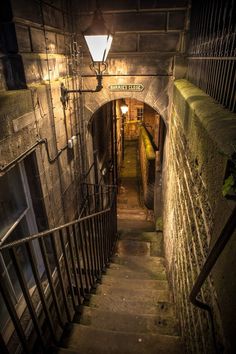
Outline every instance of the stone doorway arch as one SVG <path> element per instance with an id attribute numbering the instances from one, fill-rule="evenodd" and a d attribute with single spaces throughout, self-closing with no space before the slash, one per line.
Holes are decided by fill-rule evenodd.
<path id="1" fill-rule="evenodd" d="M 120 77 L 112 76 L 105 76 L 103 80 L 103 89 L 97 93 L 87 93 L 83 98 L 84 112 L 86 121 L 89 122 L 94 113 L 102 106 L 111 101 L 123 98 L 133 98 L 145 103 L 151 107 L 160 114 L 167 127 L 170 113 L 173 82 L 172 77 L 168 75 L 164 75 L 162 76 L 124 76 Z M 143 91 L 139 92 L 114 92 L 109 89 L 109 86 L 116 84 L 122 85 L 127 84 L 142 84 L 144 87 Z M 96 80 L 90 77 L 84 79 L 84 89 L 92 88 L 96 86 Z"/>

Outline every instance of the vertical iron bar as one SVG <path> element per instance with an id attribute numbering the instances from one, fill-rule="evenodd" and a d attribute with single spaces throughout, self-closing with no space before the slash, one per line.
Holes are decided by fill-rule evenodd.
<path id="1" fill-rule="evenodd" d="M 235 96 L 235 84 L 236 78 L 235 65 L 235 61 L 233 61 L 233 67 L 234 67 L 232 72 L 233 74 L 232 78 L 231 82 L 232 80 L 231 89 L 231 94 L 229 104 L 229 109 L 233 111 L 234 111 L 236 97 Z"/>
<path id="2" fill-rule="evenodd" d="M 81 286 L 80 291 L 82 296 L 85 297 L 84 291 L 85 289 L 84 284 L 81 267 L 80 258 L 80 254 L 79 243 L 80 239 L 79 234 L 79 228 L 78 224 L 75 226 L 76 225 L 72 225 L 73 238 L 74 240 L 75 248 L 77 263 L 76 263 L 79 275 L 80 282 Z M 84 264 L 84 260 L 83 247 L 81 246 L 82 260 Z M 87 274 L 85 272 L 85 282 L 88 290 L 87 278 Z M 78 231 L 76 233 L 76 226 Z"/>
<path id="3" fill-rule="evenodd" d="M 63 300 L 66 312 L 66 315 L 69 322 L 71 322 L 71 315 L 70 313 L 68 301 L 64 282 L 60 264 L 60 262 L 58 254 L 57 247 L 54 237 L 54 235 L 50 234 L 50 238 L 52 243 L 53 253 L 54 251 L 54 256 L 56 264 L 60 286 L 62 293 Z"/>
<path id="4" fill-rule="evenodd" d="M 107 239 L 106 227 L 105 218 L 105 214 L 103 214 L 99 217 L 101 217 L 102 229 L 103 234 L 103 238 L 104 242 L 103 241 L 104 247 L 103 251 L 104 259 L 104 268 L 106 268 L 107 264 L 107 248 L 108 250 Z"/>
<path id="5" fill-rule="evenodd" d="M 72 267 L 73 269 L 74 276 L 76 289 L 77 294 L 78 304 L 81 305 L 81 294 L 80 289 L 81 285 L 79 284 L 77 271 L 76 270 L 75 255 L 74 257 L 75 248 L 73 251 L 71 236 L 69 227 L 67 227 L 66 230 L 67 234 L 67 238 L 69 247 L 70 254 Z"/>
<path id="6" fill-rule="evenodd" d="M 63 256 L 65 264 L 65 269 L 67 277 L 69 287 L 71 295 L 72 302 L 74 309 L 75 312 L 76 310 L 76 305 L 73 288 L 72 284 L 72 280 L 70 266 L 68 258 L 68 256 L 65 241 L 64 237 L 63 230 L 60 229 L 59 232 L 59 236 L 62 248 Z"/>
<path id="7" fill-rule="evenodd" d="M 95 284 L 95 267 L 96 269 L 95 262 L 95 258 L 93 254 L 93 246 L 92 233 L 90 229 L 90 221 L 89 219 L 84 221 L 85 227 L 85 233 L 88 247 L 88 251 L 90 258 L 90 269 L 92 284 L 92 288 Z"/>
<path id="8" fill-rule="evenodd" d="M 106 240 L 107 245 L 106 254 L 106 265 L 110 264 L 109 263 L 109 255 L 110 251 L 109 247 L 110 249 L 109 245 L 110 247 L 109 232 L 108 216 L 108 214 L 106 213 L 104 214 L 105 224 L 105 228 L 106 238 L 107 242 Z"/>
<path id="9" fill-rule="evenodd" d="M 99 278 L 101 277 L 102 267 L 101 251 L 101 247 L 100 226 L 98 220 L 98 216 L 95 216 L 94 221 L 95 233 L 97 248 L 98 264 L 98 268 L 99 272 L 98 274 Z"/>
<path id="10" fill-rule="evenodd" d="M 86 270 L 88 274 L 89 284 L 90 285 L 88 290 L 90 291 L 91 286 L 92 288 L 93 282 L 91 271 L 92 271 L 91 260 L 89 256 L 89 251 L 87 239 L 86 231 L 84 223 L 84 221 L 83 220 L 80 224 L 81 232 L 82 245 L 86 246 L 85 247 L 86 263 Z"/>
<path id="11" fill-rule="evenodd" d="M 231 91 L 230 80 L 228 80 L 227 84 L 228 82 L 228 84 L 226 96 L 225 103 L 226 101 L 226 105 L 228 108 L 230 101 L 230 95 Z M 234 62 L 232 59 L 231 64 L 229 67 L 229 74 L 228 78 L 231 78 L 233 73 Z"/>
<path id="12" fill-rule="evenodd" d="M 86 185 L 86 189 L 88 204 L 88 211 L 90 214 L 91 209 L 90 211 L 90 200 L 89 187 L 87 183 Z"/>
<path id="13" fill-rule="evenodd" d="M 96 246 L 96 238 L 93 225 L 93 221 L 91 217 L 88 221 L 88 225 L 90 236 L 91 241 L 92 245 L 93 262 L 94 266 L 94 276 L 97 276 L 98 270 L 97 256 L 96 251 L 97 253 Z"/>
<path id="14" fill-rule="evenodd" d="M 4 283 L 4 279 L 0 271 L 0 291 L 5 302 L 5 304 L 9 313 L 11 320 L 12 321 L 20 341 L 20 343 L 23 349 L 26 354 L 30 354 L 30 351 L 25 334 L 15 309 L 14 303 L 13 305 L 10 294 L 8 292 L 6 287 Z"/>
<path id="15" fill-rule="evenodd" d="M 94 238 L 95 249 L 96 263 L 97 268 L 96 271 L 97 278 L 100 278 L 100 261 L 99 252 L 98 235 L 98 230 L 96 222 L 96 217 L 95 215 L 93 219 L 91 219 L 91 224 L 93 232 Z"/>
<path id="16" fill-rule="evenodd" d="M 100 214 L 97 218 L 98 229 L 99 231 L 99 235 L 100 253 L 100 257 L 101 271 L 104 271 L 105 266 L 105 262 L 104 251 L 105 250 L 104 243 L 104 233 L 102 221 L 102 217 Z"/>
<path id="17" fill-rule="evenodd" d="M 52 319 L 50 311 L 48 307 L 47 301 L 45 297 L 44 291 L 42 285 L 42 281 L 40 278 L 39 272 L 37 266 L 37 261 L 34 254 L 34 251 L 31 240 L 26 245 L 28 255 L 31 265 L 32 270 L 35 280 L 36 284 L 39 294 L 42 305 L 45 315 L 46 319 L 47 319 L 50 331 L 54 342 L 57 344 L 57 338 Z"/>
<path id="18" fill-rule="evenodd" d="M 56 293 L 51 271 L 46 249 L 45 244 L 43 239 L 39 239 L 39 242 L 42 255 L 48 280 L 52 296 L 54 303 L 55 308 L 59 322 L 59 323 L 62 329 L 64 327 L 64 323 L 61 312 L 58 299 Z"/>
<path id="19" fill-rule="evenodd" d="M 24 275 L 22 271 L 22 267 L 20 265 L 15 247 L 12 248 L 8 250 L 11 257 L 14 267 L 14 269 L 18 278 L 25 301 L 26 301 L 27 307 L 31 316 L 32 321 L 36 332 L 38 336 L 41 346 L 44 350 L 46 348 L 45 343 L 42 332 L 37 315 L 32 302 L 31 296 L 29 292 L 28 286 L 25 279 Z"/>

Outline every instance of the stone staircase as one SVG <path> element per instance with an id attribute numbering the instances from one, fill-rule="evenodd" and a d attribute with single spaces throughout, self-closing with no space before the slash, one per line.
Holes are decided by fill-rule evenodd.
<path id="1" fill-rule="evenodd" d="M 60 349 L 59 353 L 98 354 L 157 354 L 185 353 L 179 336 L 178 327 L 174 306 L 166 277 L 164 258 L 162 256 L 161 242 L 162 234 L 146 230 L 152 228 L 151 223 L 146 221 L 135 221 L 135 229 L 126 227 L 132 225 L 132 221 L 125 220 L 120 222 L 121 230 L 116 252 L 108 269 L 102 280 L 102 284 L 97 287 L 95 294 L 91 295 L 88 306 L 84 306 L 79 324 L 73 325 L 65 341 L 67 348 Z"/>
<path id="2" fill-rule="evenodd" d="M 87 305 L 83 309 L 79 324 L 73 324 L 64 342 L 66 349 L 60 349 L 59 353 L 78 354 L 184 354 L 184 349 L 179 336 L 177 316 L 166 276 L 162 245 L 162 233 L 153 231 L 154 227 L 152 222 L 147 220 L 146 211 L 142 206 L 139 198 L 138 167 L 136 155 L 137 144 L 132 142 L 127 145 L 122 176 L 122 183 L 118 197 L 118 221 L 119 239 L 116 250 L 109 267 Z"/>

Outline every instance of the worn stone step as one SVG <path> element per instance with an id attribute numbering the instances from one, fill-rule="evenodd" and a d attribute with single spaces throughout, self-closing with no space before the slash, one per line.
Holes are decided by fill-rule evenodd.
<path id="1" fill-rule="evenodd" d="M 137 279 L 138 278 L 133 279 L 129 278 L 125 278 L 123 279 L 119 277 L 118 280 L 116 277 L 108 275 L 104 275 L 102 279 L 102 284 L 103 284 L 107 286 L 116 286 L 118 283 L 120 287 L 124 287 L 128 288 L 137 289 L 143 288 L 152 290 L 156 290 L 160 289 L 167 290 L 169 289 L 169 286 L 167 280 L 157 280 Z"/>
<path id="2" fill-rule="evenodd" d="M 130 211 L 126 210 L 124 211 L 119 211 L 117 214 L 118 219 L 123 220 L 121 219 L 126 220 L 133 220 L 135 222 L 138 220 L 146 220 L 146 214 L 144 213 L 135 213 L 131 214 Z"/>
<path id="3" fill-rule="evenodd" d="M 156 256 L 158 257 L 163 256 L 163 239 L 162 232 L 141 232 L 135 231 L 137 232 L 121 232 L 119 235 L 119 240 L 122 241 L 130 241 L 128 242 L 134 241 L 145 242 L 149 243 L 149 250 L 150 256 Z"/>
<path id="4" fill-rule="evenodd" d="M 158 272 L 150 270 L 149 271 L 141 270 L 140 269 L 135 271 L 126 267 L 127 266 L 113 265 L 112 262 L 110 266 L 111 267 L 106 270 L 106 275 L 114 277 L 118 282 L 120 278 L 121 279 L 133 279 L 154 280 L 167 280 L 166 274 L 165 270 L 161 271 L 159 270 Z"/>
<path id="5" fill-rule="evenodd" d="M 159 316 L 155 315 L 135 315 L 123 313 L 116 313 L 116 314 L 106 311 L 101 311 L 101 310 L 85 306 L 80 321 L 81 324 L 95 327 L 101 329 L 116 331 L 130 332 L 137 333 L 155 333 L 172 335 L 176 336 L 179 335 L 179 330 L 177 321 L 175 317 L 169 318 L 162 315 Z"/>
<path id="6" fill-rule="evenodd" d="M 144 299 L 148 298 L 149 300 L 156 301 L 154 300 L 161 301 L 167 301 L 165 302 L 171 301 L 171 297 L 169 291 L 165 289 L 152 290 L 143 288 L 144 287 L 137 289 L 133 289 L 130 287 L 121 287 L 119 283 L 115 283 L 113 287 L 105 285 L 106 284 L 101 285 L 97 288 L 96 295 L 98 295 L 102 297 L 107 296 L 117 296 L 134 301 Z"/>
<path id="7" fill-rule="evenodd" d="M 133 231 L 137 231 L 136 230 L 140 232 L 145 231 L 154 231 L 154 225 L 151 221 L 143 220 L 135 220 L 135 224 L 133 220 L 122 220 L 118 218 L 118 229 L 121 233 L 124 229 L 125 232 Z"/>
<path id="8" fill-rule="evenodd" d="M 127 298 L 123 296 L 115 295 L 117 296 L 111 295 L 102 296 L 96 295 L 92 295 L 90 299 L 89 306 L 96 308 L 101 310 L 108 311 L 115 313 L 121 313 L 123 312 L 131 314 L 148 314 L 161 316 L 165 316 L 169 317 L 174 316 L 175 310 L 173 304 L 165 301 L 165 297 L 163 297 L 160 293 L 158 298 L 152 299 L 143 299 L 142 297 L 138 297 L 138 293 L 133 299 Z"/>
<path id="9" fill-rule="evenodd" d="M 116 250 L 116 254 L 120 255 L 120 256 L 124 255 L 143 256 L 150 256 L 150 242 L 142 242 L 138 240 L 119 240 L 117 243 Z"/>
<path id="10" fill-rule="evenodd" d="M 76 349 L 75 353 L 84 354 L 138 354 L 178 354 L 183 354 L 184 352 L 180 337 L 157 334 L 141 334 L 109 331 L 100 329 L 96 329 L 88 326 L 78 325 L 74 325 L 73 327 L 68 345 L 72 353 Z M 59 354 L 66 353 L 64 349 L 59 350 Z"/>
<path id="11" fill-rule="evenodd" d="M 117 214 L 124 212 L 130 213 L 131 215 L 137 213 L 141 213 L 147 215 L 146 211 L 143 208 L 136 204 L 130 205 L 130 204 L 128 205 L 124 203 L 119 203 L 118 201 Z"/>
<path id="12" fill-rule="evenodd" d="M 150 285 L 149 287 L 145 287 L 145 285 L 144 281 L 139 281 L 137 285 L 138 280 L 132 281 L 126 279 L 126 281 L 116 281 L 111 282 L 105 278 L 102 282 L 97 288 L 97 290 L 96 294 L 100 294 L 102 292 L 109 294 L 115 293 L 119 294 L 119 293 L 123 294 L 127 292 L 131 294 L 131 296 L 135 294 L 133 293 L 139 292 L 139 293 L 143 292 L 143 296 L 154 296 L 156 292 L 160 291 L 164 293 L 164 291 L 167 295 L 171 292 L 169 290 L 167 281 L 160 281 L 159 284 L 155 284 L 151 289 Z M 157 282 L 159 281 L 155 281 L 155 283 Z"/>
<path id="13" fill-rule="evenodd" d="M 126 255 L 124 251 L 119 251 L 119 253 L 117 253 L 113 256 L 109 268 L 110 266 L 110 269 L 116 268 L 114 269 L 124 269 L 136 271 L 159 272 L 165 272 L 165 260 L 163 257 L 159 257 L 143 256 L 143 257 L 132 255 Z M 135 249 L 135 244 L 134 247 Z"/>
<path id="14" fill-rule="evenodd" d="M 163 236 L 162 232 L 150 231 L 146 232 L 144 231 L 141 232 L 137 230 L 133 231 L 134 230 L 128 230 L 126 231 L 122 230 L 119 235 L 119 239 L 122 240 L 132 240 L 136 241 L 136 240 L 140 241 L 151 242 L 158 242 L 161 238 L 162 240 Z"/>

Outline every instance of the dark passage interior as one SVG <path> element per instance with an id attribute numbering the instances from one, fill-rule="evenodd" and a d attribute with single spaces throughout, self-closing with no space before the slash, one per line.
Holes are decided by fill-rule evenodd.
<path id="1" fill-rule="evenodd" d="M 0 302 L 0 353 L 7 354 L 176 354 L 232 354 L 236 352 L 236 276 L 235 237 L 236 215 L 236 125 L 235 105 L 236 69 L 235 54 L 236 0 L 85 0 L 5 0 L 0 2 Z"/>

